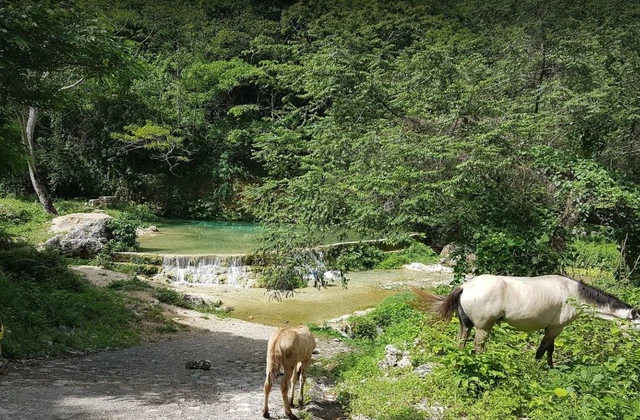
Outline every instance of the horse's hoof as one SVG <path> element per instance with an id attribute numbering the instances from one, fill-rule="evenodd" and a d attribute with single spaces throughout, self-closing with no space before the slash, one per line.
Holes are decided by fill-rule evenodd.
<path id="1" fill-rule="evenodd" d="M 290 420 L 299 420 L 297 416 L 295 414 L 291 413 L 289 413 L 288 416 Z"/>
<path id="2" fill-rule="evenodd" d="M 267 419 L 271 418 L 270 417 L 270 415 L 268 411 L 264 411 L 266 412 L 263 412 L 263 417 Z"/>

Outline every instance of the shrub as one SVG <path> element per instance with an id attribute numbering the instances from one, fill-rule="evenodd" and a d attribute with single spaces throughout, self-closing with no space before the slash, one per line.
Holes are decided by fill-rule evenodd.
<path id="1" fill-rule="evenodd" d="M 166 288 L 159 288 L 154 291 L 154 297 L 160 302 L 176 306 L 187 308 L 192 308 L 189 304 L 183 300 L 181 295 L 176 291 L 172 289 Z"/>
<path id="2" fill-rule="evenodd" d="M 112 232 L 113 238 L 109 241 L 108 251 L 132 251 L 138 248 L 136 229 L 141 225 L 141 221 L 133 214 L 126 212 L 124 212 L 109 220 L 108 225 Z"/>
<path id="3" fill-rule="evenodd" d="M 615 272 L 623 262 L 621 254 L 616 243 L 605 238 L 593 236 L 577 240 L 572 243 L 573 253 L 572 258 L 573 266 L 577 268 L 590 269 L 597 269 L 609 272 Z"/>
<path id="4" fill-rule="evenodd" d="M 147 290 L 153 288 L 147 281 L 141 280 L 135 276 L 130 279 L 126 280 L 116 280 L 112 282 L 108 285 L 108 288 L 113 290 L 128 291 L 136 291 Z"/>
<path id="5" fill-rule="evenodd" d="M 158 273 L 160 267 L 156 265 L 143 264 L 129 263 L 109 263 L 109 268 L 123 273 L 135 275 L 139 274 L 146 275 L 154 275 Z"/>
<path id="6" fill-rule="evenodd" d="M 365 339 L 374 339 L 378 334 L 377 327 L 375 322 L 373 319 L 363 316 L 355 317 L 350 320 L 351 334 L 352 338 Z"/>
<path id="7" fill-rule="evenodd" d="M 258 279 L 258 285 L 265 288 L 269 291 L 274 292 L 272 296 L 277 299 L 281 299 L 283 293 L 286 296 L 297 288 L 301 288 L 306 286 L 307 282 L 303 277 L 303 273 L 300 269 L 300 260 L 296 254 L 291 253 L 280 255 L 272 255 L 272 259 L 269 260 L 267 265 L 262 267 Z"/>
<path id="8" fill-rule="evenodd" d="M 377 264 L 376 268 L 387 269 L 399 268 L 407 264 L 414 262 L 425 264 L 435 264 L 438 260 L 438 256 L 431 248 L 419 242 L 413 241 L 409 247 L 398 252 L 391 253 L 386 256 L 385 259 Z"/>
<path id="9" fill-rule="evenodd" d="M 557 272 L 560 265 L 561 255 L 550 247 L 548 243 L 548 238 L 529 235 L 525 232 L 514 233 L 506 231 L 495 231 L 486 229 L 482 234 L 477 234 L 475 238 L 476 242 L 475 251 L 476 259 L 475 263 L 477 274 L 488 273 L 499 275 L 534 276 Z"/>
<path id="10" fill-rule="evenodd" d="M 325 257 L 332 267 L 343 272 L 365 270 L 373 268 L 377 264 L 384 258 L 384 252 L 375 246 L 367 243 L 356 243 L 347 245 L 334 247 L 327 250 Z"/>

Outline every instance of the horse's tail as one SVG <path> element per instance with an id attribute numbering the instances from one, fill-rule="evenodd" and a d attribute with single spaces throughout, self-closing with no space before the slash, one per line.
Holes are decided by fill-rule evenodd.
<path id="1" fill-rule="evenodd" d="M 419 309 L 430 312 L 435 314 L 438 319 L 448 321 L 450 320 L 460 304 L 460 297 L 463 290 L 461 287 L 457 287 L 450 292 L 446 297 L 433 294 L 411 286 L 411 288 L 420 298 L 423 304 L 419 304 Z"/>

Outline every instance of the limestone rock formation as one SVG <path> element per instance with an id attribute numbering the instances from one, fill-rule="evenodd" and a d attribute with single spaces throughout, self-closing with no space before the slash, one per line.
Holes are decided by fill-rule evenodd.
<path id="1" fill-rule="evenodd" d="M 54 249 L 64 255 L 73 256 L 84 258 L 91 258 L 97 255 L 112 236 L 107 223 L 112 217 L 103 213 L 77 213 L 53 218 L 51 230 L 58 234 L 44 243 L 44 248 Z"/>

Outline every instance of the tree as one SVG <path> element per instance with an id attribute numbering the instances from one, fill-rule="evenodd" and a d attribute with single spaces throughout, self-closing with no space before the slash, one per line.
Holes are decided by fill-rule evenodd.
<path id="1" fill-rule="evenodd" d="M 66 93 L 82 83 L 86 78 L 104 77 L 127 66 L 128 58 L 125 50 L 96 19 L 84 13 L 71 2 L 65 6 L 53 1 L 27 1 L 14 4 L 3 4 L 0 10 L 0 19 L 3 23 L 0 39 L 0 49 L 2 56 L 0 63 L 0 107 L 12 113 L 21 125 L 21 137 L 26 153 L 30 177 L 35 191 L 45 211 L 51 214 L 57 214 L 44 182 L 38 176 L 36 157 L 36 129 L 41 108 L 54 108 L 64 101 Z"/>
<path id="2" fill-rule="evenodd" d="M 283 15 L 283 40 L 273 37 L 253 46 L 267 56 L 262 67 L 283 93 L 281 106 L 274 110 L 272 127 L 257 140 L 257 153 L 270 173 L 256 190 L 250 205 L 261 219 L 283 233 L 283 242 L 298 238 L 300 247 L 331 231 L 352 231 L 391 237 L 417 231 L 425 233 L 436 245 L 454 241 L 479 253 L 479 271 L 527 275 L 557 271 L 577 228 L 587 229 L 592 221 L 614 227 L 617 241 L 629 234 L 627 245 L 636 243 L 637 199 L 639 191 L 627 182 L 636 178 L 636 170 L 624 161 L 602 160 L 605 155 L 619 154 L 625 139 L 637 144 L 638 102 L 630 75 L 620 69 L 635 68 L 638 44 L 629 34 L 638 34 L 637 18 L 620 17 L 619 5 L 590 4 L 585 8 L 566 1 L 552 6 L 537 0 L 522 2 L 450 2 L 449 7 L 419 6 L 411 2 L 390 3 L 354 1 L 316 3 L 315 8 L 300 2 Z M 581 188 L 586 160 L 589 173 L 608 185 L 597 199 Z M 583 204 L 587 196 L 592 206 L 590 211 Z M 638 8 L 633 6 L 628 15 L 637 16 Z M 294 227 L 304 233 L 291 235 Z"/>

